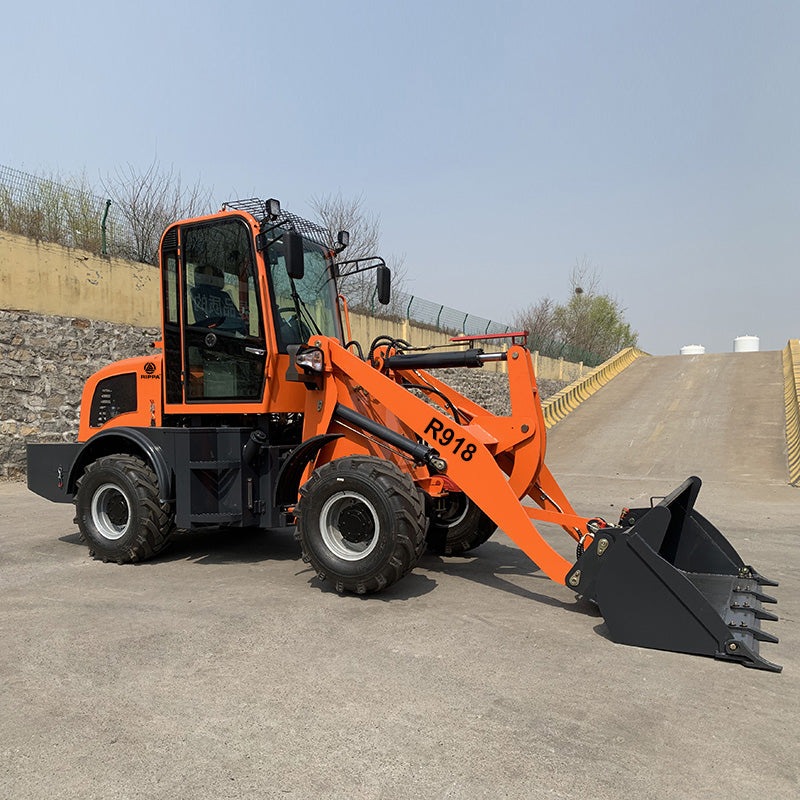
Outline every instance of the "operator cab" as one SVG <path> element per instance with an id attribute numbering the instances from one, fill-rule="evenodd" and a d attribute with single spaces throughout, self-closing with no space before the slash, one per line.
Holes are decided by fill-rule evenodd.
<path id="1" fill-rule="evenodd" d="M 337 281 L 342 265 L 347 265 L 347 275 L 378 267 L 378 299 L 388 303 L 389 271 L 381 259 L 336 260 L 349 238 L 342 231 L 334 244 L 328 230 L 280 209 L 279 202 L 252 199 L 225 204 L 221 213 L 177 223 L 166 230 L 161 245 L 165 414 L 186 413 L 188 404 L 205 404 L 208 413 L 227 413 L 231 404 L 237 404 L 239 414 L 264 411 L 268 359 L 273 356 L 288 356 L 314 337 L 329 337 L 344 344 Z"/>
<path id="2" fill-rule="evenodd" d="M 163 311 L 165 412 L 174 413 L 187 404 L 207 404 L 209 411 L 216 412 L 211 406 L 242 404 L 241 412 L 250 412 L 250 406 L 264 402 L 269 354 L 286 354 L 315 335 L 343 341 L 334 268 L 335 251 L 326 246 L 327 231 L 307 221 L 282 211 L 276 202 L 240 201 L 226 206 L 222 213 L 178 223 L 167 230 L 161 244 Z"/>

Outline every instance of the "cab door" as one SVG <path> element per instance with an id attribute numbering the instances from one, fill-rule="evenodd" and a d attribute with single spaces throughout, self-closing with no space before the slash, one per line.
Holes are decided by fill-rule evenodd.
<path id="1" fill-rule="evenodd" d="M 172 252 L 162 252 L 163 288 L 164 295 L 165 399 L 167 406 L 174 403 L 210 405 L 249 404 L 261 402 L 264 393 L 267 350 L 251 232 L 245 221 L 237 216 L 185 225 L 180 228 L 180 248 Z"/>

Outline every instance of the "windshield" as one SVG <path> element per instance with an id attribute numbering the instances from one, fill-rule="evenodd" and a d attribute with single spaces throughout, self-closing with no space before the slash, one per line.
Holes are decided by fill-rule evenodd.
<path id="1" fill-rule="evenodd" d="M 286 269 L 282 239 L 277 239 L 267 246 L 266 253 L 270 269 L 279 351 L 286 352 L 289 345 L 306 343 L 314 334 L 341 339 L 335 281 L 331 280 L 330 259 L 320 245 L 303 238 L 304 268 L 304 278 L 297 280 L 289 279 Z"/>

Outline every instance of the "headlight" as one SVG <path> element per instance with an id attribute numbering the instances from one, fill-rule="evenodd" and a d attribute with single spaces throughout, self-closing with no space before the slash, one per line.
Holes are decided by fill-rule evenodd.
<path id="1" fill-rule="evenodd" d="M 295 364 L 299 367 L 317 372 L 322 372 L 324 367 L 324 360 L 323 351 L 319 348 L 312 347 L 299 352 L 295 355 Z"/>

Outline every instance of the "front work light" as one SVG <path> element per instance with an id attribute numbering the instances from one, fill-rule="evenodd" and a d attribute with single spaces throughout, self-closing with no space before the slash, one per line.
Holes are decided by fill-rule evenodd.
<path id="1" fill-rule="evenodd" d="M 349 232 L 344 230 L 340 230 L 337 235 L 337 243 L 333 251 L 338 254 L 344 250 L 348 246 L 349 242 Z"/>
<path id="2" fill-rule="evenodd" d="M 319 348 L 315 347 L 311 347 L 297 353 L 295 357 L 295 364 L 303 369 L 318 372 L 322 372 L 324 367 L 324 358 L 323 351 Z"/>
<path id="3" fill-rule="evenodd" d="M 277 199 L 272 198 L 266 201 L 265 206 L 267 216 L 270 220 L 274 220 L 279 217 L 281 212 L 280 203 Z"/>

